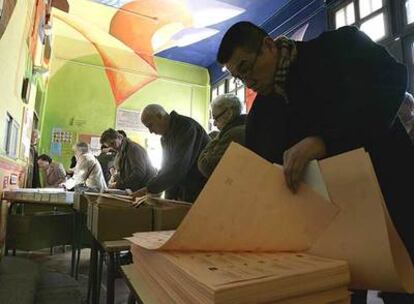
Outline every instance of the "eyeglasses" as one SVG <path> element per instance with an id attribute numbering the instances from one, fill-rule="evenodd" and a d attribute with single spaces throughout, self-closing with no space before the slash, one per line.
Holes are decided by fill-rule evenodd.
<path id="1" fill-rule="evenodd" d="M 215 116 L 213 114 L 213 120 L 217 121 L 217 120 L 225 114 L 225 111 L 226 113 L 228 109 L 223 110 L 220 114 L 219 114 Z"/>
<path id="2" fill-rule="evenodd" d="M 255 53 L 254 59 L 250 62 L 250 65 L 247 61 L 243 61 L 239 64 L 238 68 L 238 72 L 234 73 L 233 76 L 236 82 L 238 79 L 244 83 L 255 67 L 256 63 L 261 52 L 262 44 L 263 46 L 263 41 L 262 41 L 259 46 Z"/>

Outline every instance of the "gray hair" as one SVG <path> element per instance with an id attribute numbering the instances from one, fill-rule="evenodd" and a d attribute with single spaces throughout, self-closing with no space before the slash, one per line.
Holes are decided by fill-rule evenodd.
<path id="1" fill-rule="evenodd" d="M 168 114 L 164 108 L 161 105 L 157 104 L 149 104 L 144 108 L 142 112 L 141 117 L 146 116 L 153 117 L 158 115 L 163 116 L 167 114 Z"/>
<path id="2" fill-rule="evenodd" d="M 213 100 L 211 107 L 216 107 L 224 109 L 231 109 L 233 113 L 233 116 L 236 117 L 241 115 L 242 107 L 241 103 L 239 99 L 236 95 L 229 93 L 221 95 L 220 95 Z"/>
<path id="3" fill-rule="evenodd" d="M 81 154 L 85 154 L 89 152 L 90 151 L 89 146 L 87 143 L 83 142 L 79 142 L 74 145 L 74 150 L 75 148 L 77 152 L 78 150 Z"/>

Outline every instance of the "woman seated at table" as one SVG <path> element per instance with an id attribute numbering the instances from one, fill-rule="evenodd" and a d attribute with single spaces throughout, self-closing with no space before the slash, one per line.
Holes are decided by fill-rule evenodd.
<path id="1" fill-rule="evenodd" d="M 37 159 L 37 161 L 39 168 L 43 174 L 43 187 L 58 187 L 61 183 L 65 182 L 65 178 L 66 174 L 65 170 L 62 164 L 58 162 L 52 161 L 51 157 L 45 154 L 41 154 Z"/>
<path id="2" fill-rule="evenodd" d="M 90 151 L 88 144 L 83 142 L 79 142 L 73 147 L 77 162 L 75 167 L 73 176 L 61 185 L 68 190 L 72 190 L 96 192 L 101 192 L 107 188 L 102 169 L 100 164 L 94 155 Z"/>

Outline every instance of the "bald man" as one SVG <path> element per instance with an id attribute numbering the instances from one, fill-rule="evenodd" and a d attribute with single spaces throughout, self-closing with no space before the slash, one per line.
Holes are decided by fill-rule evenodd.
<path id="1" fill-rule="evenodd" d="M 146 187 L 139 190 L 133 194 L 136 197 L 142 196 L 148 193 L 158 194 L 166 190 L 166 198 L 194 202 L 206 182 L 206 178 L 199 172 L 197 165 L 197 161 L 201 152 L 210 140 L 207 134 L 200 124 L 191 118 L 180 115 L 174 111 L 168 114 L 162 106 L 155 104 L 150 104 L 143 110 L 141 118 L 143 124 L 148 128 L 150 132 L 161 136 L 161 143 L 163 150 L 163 160 L 161 169 L 156 176 L 147 183 Z"/>

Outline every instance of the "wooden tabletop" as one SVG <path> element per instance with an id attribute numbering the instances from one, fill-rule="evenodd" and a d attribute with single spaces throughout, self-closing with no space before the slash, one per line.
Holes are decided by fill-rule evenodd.
<path id="1" fill-rule="evenodd" d="M 140 275 L 133 264 L 121 266 L 121 272 L 123 276 L 125 281 L 129 287 L 136 297 L 138 303 L 151 304 L 155 304 L 159 303 L 154 296 L 150 291 L 147 285 L 147 283 Z"/>
<path id="2" fill-rule="evenodd" d="M 104 241 L 102 244 L 103 249 L 107 252 L 116 252 L 123 251 L 131 249 L 130 248 L 131 243 L 129 241 L 125 240 L 118 240 L 114 241 Z"/>

